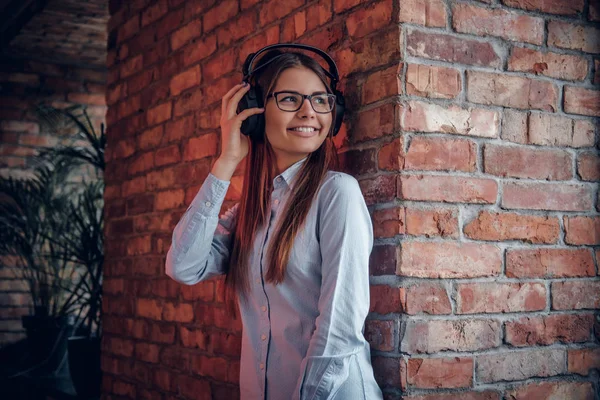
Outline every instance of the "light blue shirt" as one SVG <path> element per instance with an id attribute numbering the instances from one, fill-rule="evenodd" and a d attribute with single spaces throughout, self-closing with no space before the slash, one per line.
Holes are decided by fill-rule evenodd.
<path id="1" fill-rule="evenodd" d="M 271 217 L 268 224 L 258 230 L 249 260 L 251 290 L 247 301 L 239 303 L 243 326 L 240 377 L 240 398 L 277 400 L 298 399 L 382 399 L 382 393 L 374 379 L 369 344 L 363 336 L 364 324 L 369 308 L 369 257 L 373 243 L 372 222 L 357 180 L 350 175 L 340 172 L 328 171 L 308 213 L 306 221 L 295 239 L 283 283 L 274 285 L 265 281 L 267 251 L 276 226 L 284 212 L 284 207 L 293 186 L 293 180 L 306 157 L 288 168 L 274 179 L 271 197 Z M 219 211 L 230 183 L 209 174 L 190 206 L 174 229 L 171 246 L 166 257 L 166 274 L 176 281 L 189 285 L 227 272 L 238 203 L 219 218 Z"/>

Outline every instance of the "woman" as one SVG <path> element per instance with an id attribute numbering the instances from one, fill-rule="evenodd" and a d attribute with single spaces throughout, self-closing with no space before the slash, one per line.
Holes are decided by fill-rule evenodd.
<path id="1" fill-rule="evenodd" d="M 230 306 L 237 300 L 243 324 L 240 382 L 241 399 L 382 399 L 382 394 L 375 381 L 370 359 L 370 348 L 362 333 L 369 306 L 369 284 L 368 263 L 373 241 L 372 223 L 357 181 L 351 175 L 334 171 L 335 148 L 332 141 L 335 100 L 323 69 L 316 61 L 302 53 L 271 51 L 260 60 L 261 73 L 254 75 L 254 83 L 262 91 L 264 108 L 249 108 L 237 114 L 238 104 L 250 87 L 248 83 L 237 84 L 223 97 L 221 115 L 222 151 L 191 205 L 176 226 L 166 260 L 166 274 L 179 282 L 190 285 L 217 275 L 226 274 L 227 299 Z M 245 182 L 240 201 L 220 219 L 218 214 L 235 168 L 246 157 Z M 251 140 L 240 132 L 243 120 L 263 113 L 266 121 L 262 140 Z"/>

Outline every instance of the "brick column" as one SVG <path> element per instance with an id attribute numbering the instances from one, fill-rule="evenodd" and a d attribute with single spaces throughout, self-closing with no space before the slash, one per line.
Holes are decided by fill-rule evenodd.
<path id="1" fill-rule="evenodd" d="M 248 53 L 275 42 L 307 42 L 328 51 L 338 63 L 350 112 L 336 141 L 345 171 L 357 177 L 372 215 L 376 239 L 371 259 L 371 312 L 365 327 L 377 379 L 387 399 L 499 399 L 503 396 L 528 397 L 530 392 L 577 398 L 597 391 L 598 340 L 595 314 L 600 307 L 597 261 L 598 230 L 596 129 L 598 81 L 594 75 L 599 51 L 593 39 L 594 4 L 549 2 L 534 10 L 530 2 L 509 1 L 465 2 L 436 0 L 366 1 L 355 0 L 275 1 L 230 0 L 221 2 L 191 1 L 114 3 L 110 25 L 108 124 L 106 311 L 103 365 L 105 394 L 133 398 L 153 395 L 231 399 L 239 397 L 238 377 L 241 327 L 226 318 L 220 291 L 224 280 L 214 279 L 188 288 L 164 276 L 163 265 L 172 230 L 207 175 L 219 152 L 220 97 L 240 79 L 241 65 Z M 241 170 L 234 175 L 222 212 L 238 201 L 243 175 Z"/>

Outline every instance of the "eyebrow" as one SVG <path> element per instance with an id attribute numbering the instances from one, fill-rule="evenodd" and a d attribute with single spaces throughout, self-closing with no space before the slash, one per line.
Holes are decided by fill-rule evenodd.
<path id="1" fill-rule="evenodd" d="M 300 92 L 293 90 L 289 90 L 285 89 L 283 90 L 279 90 L 276 92 L 286 92 L 297 93 L 301 94 Z M 312 95 L 321 94 L 329 94 L 325 91 L 316 91 L 312 93 Z"/>

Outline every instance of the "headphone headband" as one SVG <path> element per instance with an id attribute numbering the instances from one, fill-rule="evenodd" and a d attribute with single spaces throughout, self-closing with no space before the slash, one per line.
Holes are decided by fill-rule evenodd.
<path id="1" fill-rule="evenodd" d="M 293 44 L 275 44 L 267 46 L 259 50 L 258 52 L 250 54 L 247 58 L 242 68 L 243 80 L 246 81 L 250 76 L 258 70 L 264 67 L 269 63 L 277 59 L 277 57 L 262 65 L 253 70 L 252 67 L 255 61 L 259 55 L 267 51 L 280 48 L 296 48 L 311 51 L 319 55 L 327 62 L 330 71 L 323 70 L 331 80 L 332 89 L 335 89 L 339 80 L 339 76 L 337 67 L 333 59 L 325 52 L 315 47 L 302 44 Z"/>

